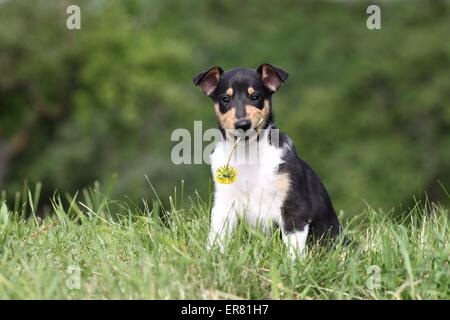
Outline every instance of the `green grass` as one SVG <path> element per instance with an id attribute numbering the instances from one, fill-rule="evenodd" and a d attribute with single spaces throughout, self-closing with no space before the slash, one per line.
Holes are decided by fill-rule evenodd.
<path id="1" fill-rule="evenodd" d="M 351 220 L 343 219 L 347 235 L 355 241 L 352 245 L 331 250 L 310 245 L 305 259 L 291 263 L 278 231 L 268 238 L 241 222 L 225 253 L 206 250 L 210 203 L 197 196 L 185 199 L 179 194 L 170 199 L 170 207 L 162 208 L 159 202 L 135 205 L 126 199 L 119 201 L 110 200 L 100 192 L 98 187 L 75 196 L 53 197 L 50 213 L 41 219 L 33 213 L 38 206 L 40 185 L 33 191 L 16 195 L 16 201 L 10 203 L 0 199 L 0 299 L 9 299 L 249 299 L 449 299 L 450 248 L 448 211 L 432 204 L 417 202 L 417 207 L 400 214 L 376 212 L 369 208 Z M 77 283 L 77 267 L 81 275 Z"/>

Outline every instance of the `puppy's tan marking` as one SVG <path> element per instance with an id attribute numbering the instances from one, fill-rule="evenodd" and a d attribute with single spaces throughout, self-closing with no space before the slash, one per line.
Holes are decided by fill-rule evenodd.
<path id="1" fill-rule="evenodd" d="M 236 115 L 236 109 L 232 108 L 225 113 L 221 113 L 219 109 L 219 105 L 217 102 L 215 105 L 215 112 L 218 120 L 220 124 L 223 129 L 234 129 L 234 124 L 236 120 L 235 113 Z"/>
<path id="2" fill-rule="evenodd" d="M 290 178 L 288 173 L 281 173 L 276 176 L 276 179 L 275 184 L 277 191 L 277 196 L 281 196 L 283 202 L 284 202 L 290 187 Z"/>
<path id="3" fill-rule="evenodd" d="M 233 94 L 233 90 L 231 87 L 226 90 L 226 94 L 231 97 Z"/>
<path id="4" fill-rule="evenodd" d="M 261 119 L 265 120 L 258 126 L 261 127 L 264 125 L 267 120 L 268 116 L 270 112 L 270 101 L 266 99 L 265 101 L 264 99 L 264 106 L 261 110 L 255 106 L 251 105 L 246 105 L 245 107 L 247 116 L 245 117 L 248 119 L 252 122 L 252 126 L 253 128 L 257 125 L 260 120 Z"/>
<path id="5" fill-rule="evenodd" d="M 250 86 L 249 88 L 248 86 L 248 93 L 250 96 L 255 92 L 254 88 Z"/>

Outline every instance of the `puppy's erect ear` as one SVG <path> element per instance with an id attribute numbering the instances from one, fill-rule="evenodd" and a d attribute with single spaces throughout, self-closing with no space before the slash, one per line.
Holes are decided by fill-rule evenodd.
<path id="1" fill-rule="evenodd" d="M 257 70 L 260 74 L 262 80 L 264 84 L 269 90 L 273 92 L 277 91 L 282 84 L 289 78 L 289 74 L 280 68 L 265 63 L 259 66 Z"/>
<path id="2" fill-rule="evenodd" d="M 200 73 L 193 78 L 193 81 L 195 85 L 200 87 L 203 92 L 208 96 L 210 96 L 215 90 L 216 89 L 220 79 L 221 74 L 223 73 L 223 69 L 218 66 L 214 66 L 206 71 Z"/>

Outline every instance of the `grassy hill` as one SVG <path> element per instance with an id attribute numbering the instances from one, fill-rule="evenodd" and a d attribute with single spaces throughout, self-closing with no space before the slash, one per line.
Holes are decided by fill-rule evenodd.
<path id="1" fill-rule="evenodd" d="M 33 214 L 39 198 L 39 184 L 37 190 L 26 194 L 22 203 L 18 193 L 16 205 L 0 201 L 0 299 L 241 299 L 449 299 L 450 271 L 450 236 L 447 209 L 417 199 L 415 208 L 403 212 L 400 219 L 397 212 L 378 212 L 370 208 L 349 220 L 341 215 L 347 234 L 354 241 L 350 246 L 331 249 L 310 245 L 303 260 L 292 263 L 276 229 L 270 238 L 240 222 L 237 232 L 224 253 L 205 250 L 209 221 L 210 199 L 202 199 L 198 196 L 186 197 L 179 191 L 169 198 L 170 207 L 163 208 L 158 202 L 135 204 L 126 199 L 112 200 L 97 187 L 73 196 L 53 196 L 51 215 L 41 218 Z M 20 216 L 29 215 L 28 220 Z"/>

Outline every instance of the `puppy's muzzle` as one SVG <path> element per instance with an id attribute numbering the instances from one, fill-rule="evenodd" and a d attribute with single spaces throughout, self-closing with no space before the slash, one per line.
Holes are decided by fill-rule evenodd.
<path id="1" fill-rule="evenodd" d="M 243 130 L 241 131 L 245 132 L 251 128 L 251 121 L 246 119 L 241 119 L 235 122 L 235 129 L 238 130 Z"/>

